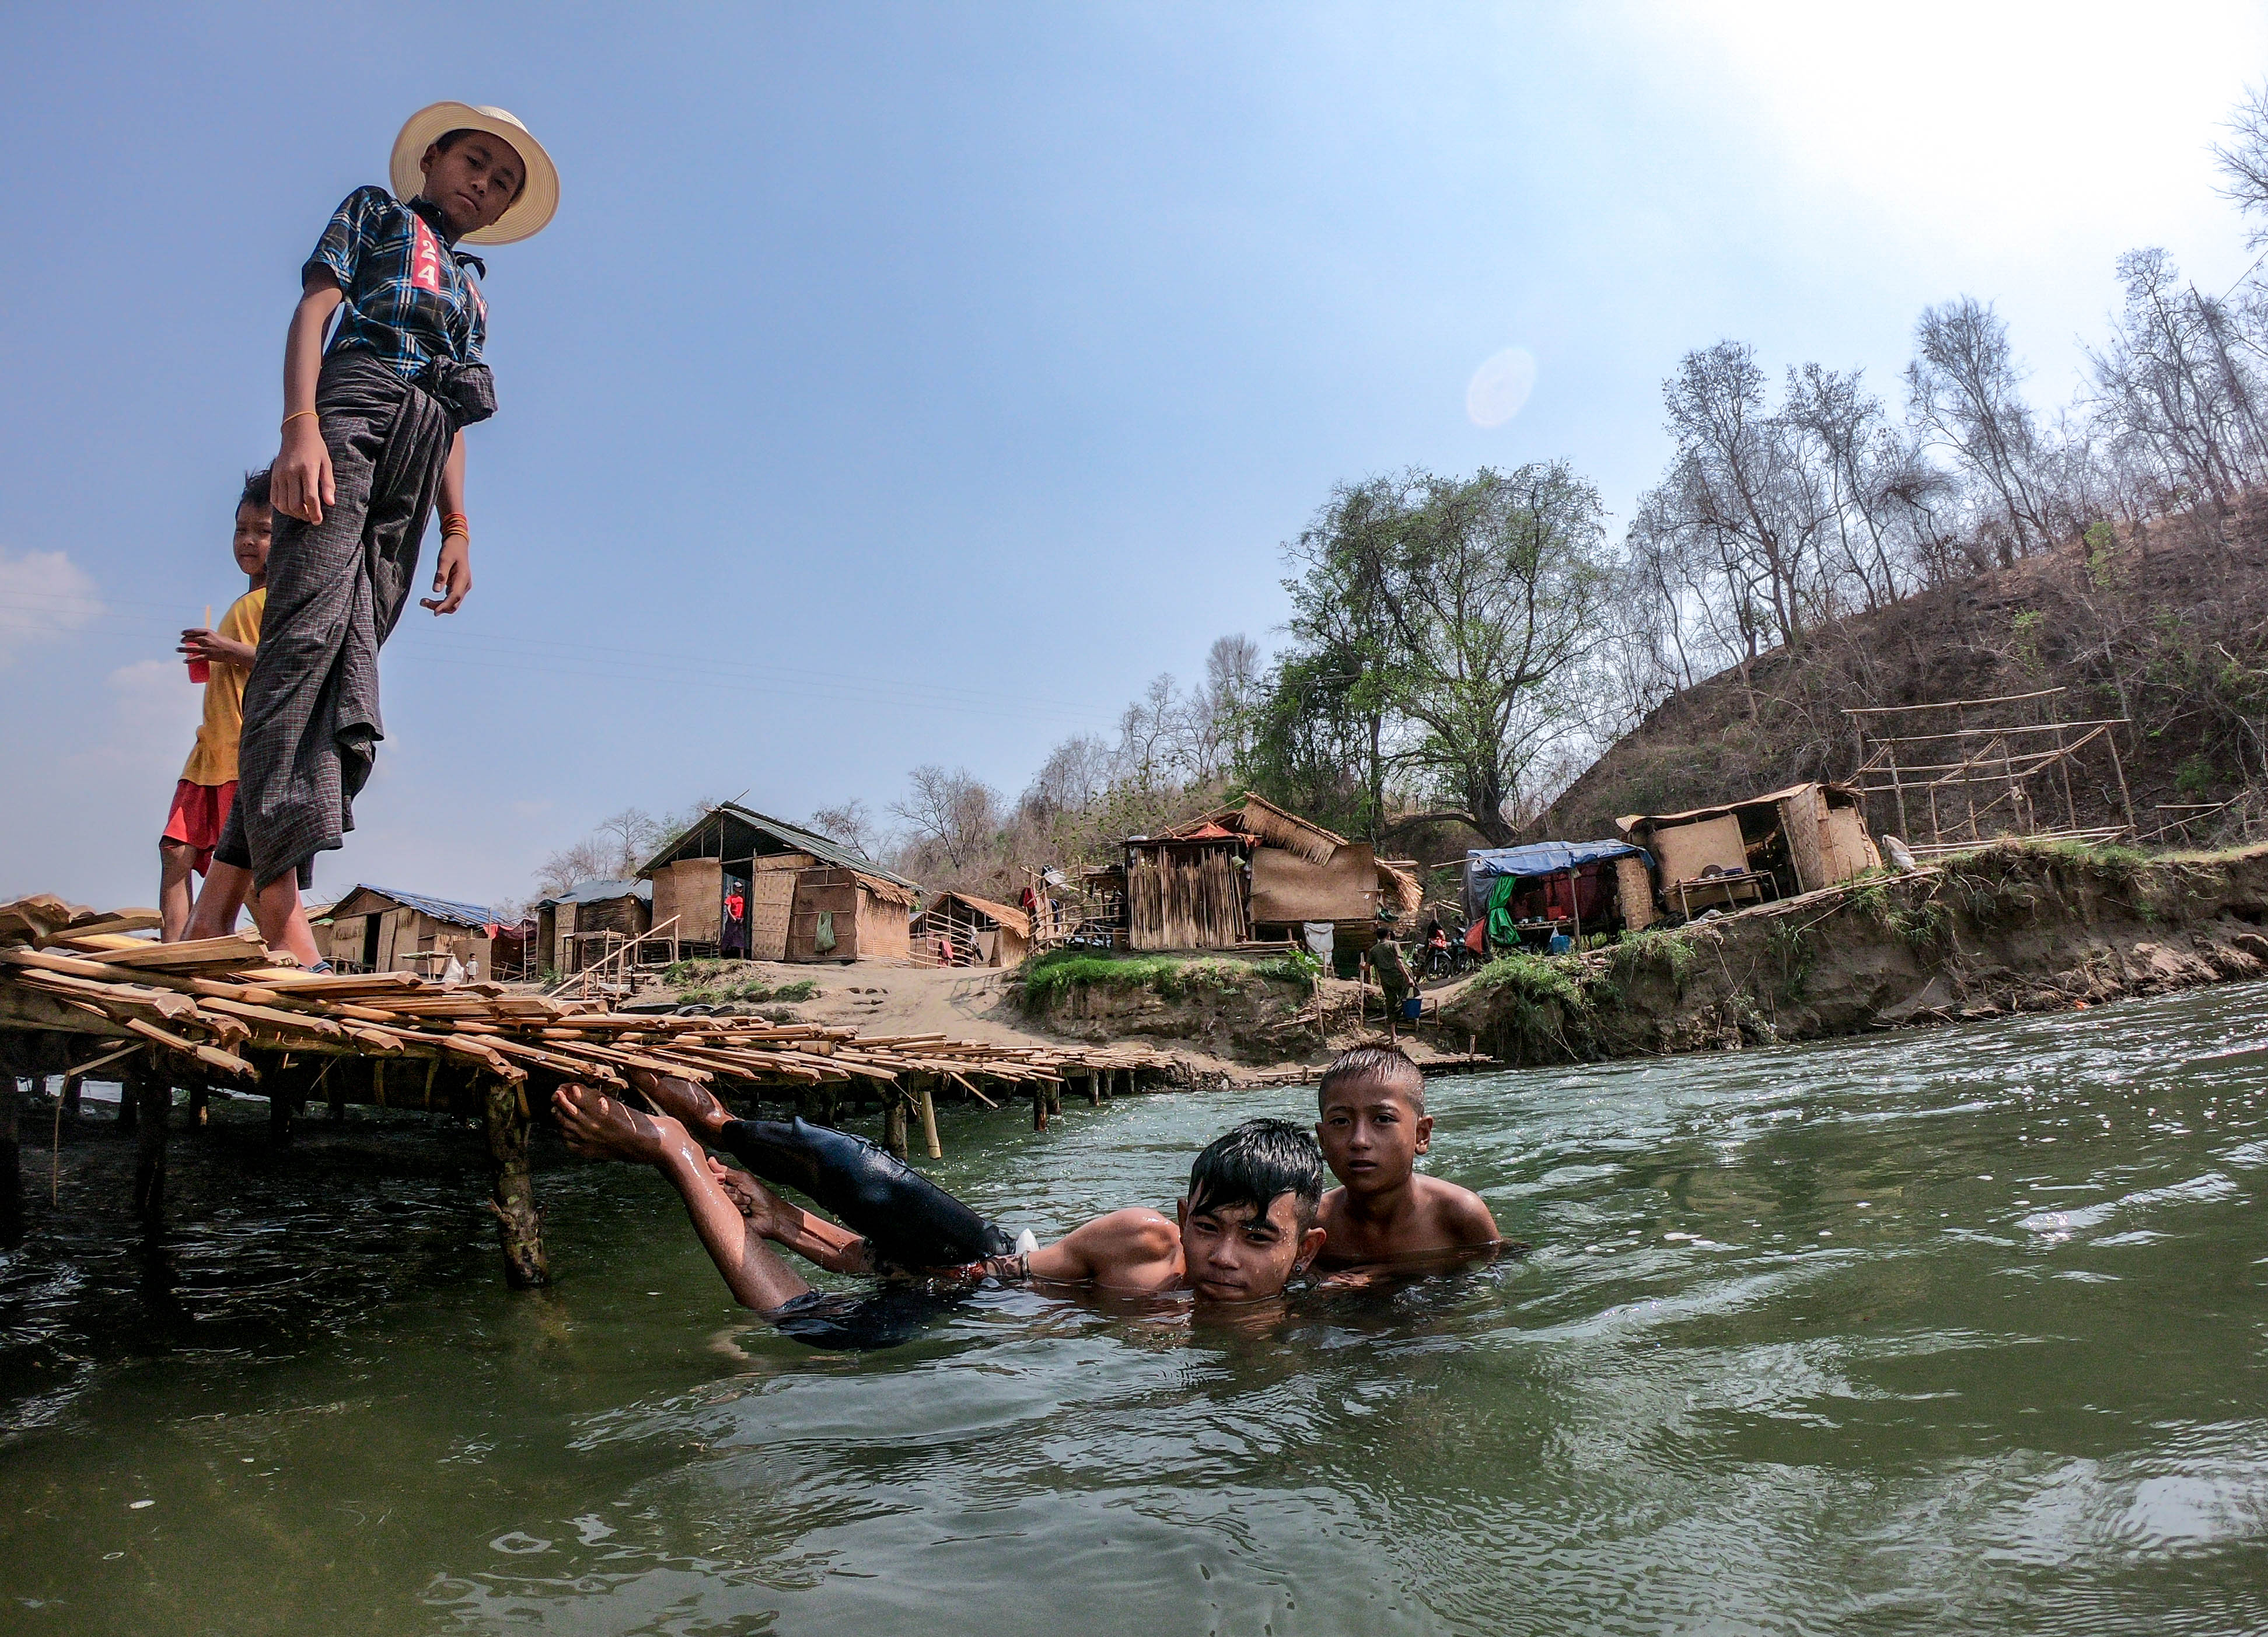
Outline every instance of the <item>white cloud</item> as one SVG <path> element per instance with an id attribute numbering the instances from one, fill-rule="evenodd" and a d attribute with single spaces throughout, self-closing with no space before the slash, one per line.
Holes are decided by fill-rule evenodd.
<path id="1" fill-rule="evenodd" d="M 0 668 L 8 665 L 25 650 L 76 630 L 103 612 L 94 582 L 61 551 L 15 554 L 0 548 Z"/>

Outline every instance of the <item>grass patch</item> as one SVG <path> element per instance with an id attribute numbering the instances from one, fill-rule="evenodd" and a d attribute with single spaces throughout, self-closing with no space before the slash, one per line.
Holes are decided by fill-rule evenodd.
<path id="1" fill-rule="evenodd" d="M 1146 989 L 1169 998 L 1236 993 L 1259 982 L 1287 982 L 1310 990 L 1321 968 L 1316 958 L 1304 951 L 1255 961 L 1226 958 L 1164 955 L 1118 955 L 1061 950 L 1029 960 L 1020 971 L 1024 1005 L 1034 1011 L 1051 1007 L 1075 989 L 1092 987 Z"/>
<path id="2" fill-rule="evenodd" d="M 1589 1045 L 1594 995 L 1578 963 L 1572 958 L 1539 957 L 1521 951 L 1504 955 L 1481 969 L 1472 980 L 1469 994 L 1487 996 L 1500 1011 L 1506 1031 L 1524 1053 L 1540 1055 L 1552 1049 L 1572 1060 L 1584 1055 L 1578 1044 Z"/>
<path id="3" fill-rule="evenodd" d="M 775 985 L 765 980 L 748 962 L 701 958 L 674 963 L 663 970 L 663 981 L 678 989 L 681 1003 L 713 1004 L 738 1002 L 755 1003 L 802 1002 L 816 998 L 821 992 L 814 980 L 799 979 Z"/>

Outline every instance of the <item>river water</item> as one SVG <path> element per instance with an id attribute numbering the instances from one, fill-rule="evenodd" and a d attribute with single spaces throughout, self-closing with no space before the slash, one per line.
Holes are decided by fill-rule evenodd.
<path id="1" fill-rule="evenodd" d="M 154 1252 L 137 1244 L 120 1208 L 130 1145 L 89 1127 L 65 1145 L 64 1206 L 0 1273 L 0 1630 L 31 1633 L 1095 1633 L 2228 1632 L 2268 1628 L 2268 986 L 2241 986 L 2061 1015 L 1819 1046 L 1436 1081 L 1434 1170 L 1480 1189 L 1527 1257 L 1363 1298 L 1308 1296 L 1265 1325 L 1191 1327 L 1177 1315 L 1096 1311 L 1014 1291 L 980 1296 L 909 1347 L 865 1356 L 814 1354 L 743 1322 L 656 1178 L 554 1156 L 541 1181 L 559 1285 L 535 1296 L 504 1292 L 464 1134 L 360 1121 L 271 1157 L 255 1103 L 175 1143 L 176 1229 Z M 1009 1114 L 947 1114 L 941 1178 L 988 1211 L 1045 1233 L 1123 1202 L 1167 1202 L 1199 1142 L 1248 1112 L 1303 1113 L 1312 1091 L 1126 1098 L 1035 1134 Z"/>

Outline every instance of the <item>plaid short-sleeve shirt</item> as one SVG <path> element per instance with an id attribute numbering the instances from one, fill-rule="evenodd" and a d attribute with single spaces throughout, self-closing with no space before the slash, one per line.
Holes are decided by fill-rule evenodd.
<path id="1" fill-rule="evenodd" d="M 435 358 L 462 363 L 479 363 L 485 336 L 487 308 L 471 272 L 484 270 L 477 258 L 456 251 L 443 235 L 438 211 L 421 202 L 405 205 L 383 188 L 367 185 L 350 195 L 338 208 L 302 271 L 328 268 L 345 297 L 328 351 L 368 350 L 406 379 L 419 380 Z"/>

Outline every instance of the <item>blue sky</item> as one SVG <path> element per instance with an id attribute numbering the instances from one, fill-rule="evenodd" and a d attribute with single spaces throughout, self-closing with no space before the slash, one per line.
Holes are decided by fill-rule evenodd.
<path id="1" fill-rule="evenodd" d="M 1847 22 L 1816 6 L 1082 6 L 617 8 L 402 4 L 377 7 L 18 8 L 5 23 L 11 80 L 0 121 L 0 895 L 44 889 L 107 905 L 154 900 L 154 841 L 197 716 L 169 635 L 236 594 L 227 535 L 236 475 L 275 451 L 282 341 L 300 262 L 339 198 L 373 180 L 406 114 L 443 96 L 512 108 L 561 165 L 563 203 L 549 231 L 489 258 L 499 416 L 470 435 L 476 591 L 449 621 L 413 610 L 384 656 L 387 739 L 347 851 L 319 861 L 319 889 L 371 880 L 475 899 L 525 892 L 535 861 L 624 804 L 661 811 L 713 792 L 791 818 L 851 795 L 882 807 L 917 762 L 964 764 L 1012 794 L 1063 735 L 1101 730 L 1152 674 L 1195 675 L 1213 637 L 1244 630 L 1270 646 L 1285 611 L 1278 552 L 1336 481 L 1416 463 L 1450 472 L 1564 455 L 1598 483 L 1619 518 L 1665 462 L 1659 385 L 1683 350 L 1734 335 L 1776 368 L 1807 359 L 1859 367 L 1889 397 L 1919 308 L 1965 291 L 1999 303 L 2045 407 L 2066 402 L 2113 299 L 2117 253 L 2155 243 L 2217 290 L 2250 261 L 2206 152 L 2244 84 L 2268 76 L 2268 19 L 2257 6 L 2168 5 L 2145 30 L 2128 8 L 1905 5 Z M 1527 397 L 1472 396 L 1476 372 L 1515 348 L 1534 363 Z"/>

